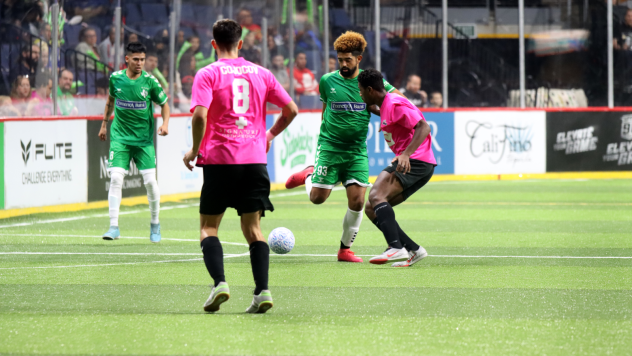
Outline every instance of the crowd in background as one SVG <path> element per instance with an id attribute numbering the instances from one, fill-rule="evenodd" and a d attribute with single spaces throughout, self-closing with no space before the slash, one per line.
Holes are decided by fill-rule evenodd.
<path id="1" fill-rule="evenodd" d="M 51 23 L 48 0 L 0 0 L 0 22 L 21 29 L 21 47 L 18 55 L 13 56 L 8 73 L 8 84 L 4 94 L 0 96 L 0 116 L 21 116 L 76 115 L 79 111 L 75 104 L 75 98 L 104 97 L 108 96 L 108 78 L 112 71 L 125 68 L 125 47 L 128 43 L 140 41 L 148 47 L 145 70 L 155 76 L 168 94 L 169 56 L 169 30 L 165 27 L 152 34 L 141 33 L 127 24 L 123 24 L 120 40 L 121 67 L 116 68 L 115 29 L 112 23 L 113 3 L 109 0 L 67 0 L 61 8 L 59 42 L 65 58 L 59 61 L 58 100 L 58 112 L 54 114 L 51 95 L 53 78 L 50 49 L 52 42 Z M 294 83 L 296 100 L 302 107 L 319 108 L 318 91 L 319 81 L 322 75 L 338 69 L 337 57 L 333 51 L 329 58 L 322 58 L 323 46 L 315 25 L 305 20 L 306 16 L 298 14 L 295 34 L 294 68 L 288 68 L 290 52 L 288 46 L 290 33 L 289 26 L 269 27 L 265 39 L 260 23 L 255 22 L 251 10 L 242 7 L 234 12 L 235 19 L 241 24 L 243 31 L 243 46 L 238 55 L 251 62 L 268 67 L 284 88 L 289 91 L 291 79 Z M 176 35 L 175 84 L 175 112 L 188 112 L 193 81 L 197 70 L 216 61 L 216 55 L 210 43 L 212 35 L 210 25 L 203 34 L 199 28 L 192 32 L 183 27 Z M 401 91 L 418 107 L 439 107 L 442 101 L 441 94 L 435 91 L 430 91 L 430 97 L 422 88 L 422 79 L 414 74 L 409 76 L 406 85 Z M 318 53 L 318 62 L 308 66 L 308 54 Z M 267 54 L 263 54 L 263 41 L 267 42 Z"/>

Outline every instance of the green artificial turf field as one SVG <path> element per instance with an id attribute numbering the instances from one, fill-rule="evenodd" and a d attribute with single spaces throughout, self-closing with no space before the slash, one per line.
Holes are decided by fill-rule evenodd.
<path id="1" fill-rule="evenodd" d="M 210 278 L 202 262 L 198 239 L 198 217 L 195 201 L 163 205 L 161 216 L 163 241 L 155 246 L 148 241 L 149 215 L 146 206 L 124 207 L 120 222 L 122 236 L 131 238 L 105 242 L 99 237 L 108 228 L 107 209 L 60 214 L 45 214 L 0 220 L 0 354 L 96 354 L 345 355 L 632 355 L 632 180 L 567 181 L 432 182 L 395 211 L 402 228 L 429 251 L 430 256 L 411 268 L 369 265 L 368 257 L 382 252 L 385 244 L 381 233 L 365 218 L 353 250 L 366 260 L 361 265 L 335 262 L 346 198 L 343 191 L 335 191 L 328 202 L 318 207 L 309 203 L 303 189 L 272 193 L 276 210 L 263 219 L 264 234 L 281 225 L 294 231 L 297 245 L 289 255 L 271 255 L 270 286 L 276 306 L 264 315 L 243 314 L 251 301 L 253 285 L 249 259 L 236 212 L 229 211 L 219 232 L 224 243 L 226 274 L 232 297 L 216 314 L 205 314 L 201 308 L 210 292 Z"/>

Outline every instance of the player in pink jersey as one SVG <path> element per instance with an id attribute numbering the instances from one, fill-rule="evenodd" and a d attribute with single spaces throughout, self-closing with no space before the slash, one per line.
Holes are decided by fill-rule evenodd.
<path id="1" fill-rule="evenodd" d="M 397 156 L 392 160 L 392 165 L 387 167 L 381 172 L 371 190 L 365 206 L 365 214 L 383 233 L 389 247 L 384 253 L 370 259 L 370 263 L 379 264 L 394 262 L 393 267 L 408 267 L 427 256 L 426 250 L 413 241 L 400 227 L 395 218 L 393 206 L 400 204 L 426 184 L 432 177 L 436 163 L 432 149 L 432 139 L 429 126 L 418 109 L 405 98 L 386 92 L 381 73 L 373 69 L 362 71 L 358 78 L 358 84 L 363 101 L 369 105 L 376 105 L 380 107 L 381 127 L 388 145 Z M 408 259 L 399 257 L 404 248 L 408 251 Z"/>
<path id="2" fill-rule="evenodd" d="M 200 236 L 205 265 L 214 282 L 212 293 L 204 305 L 205 312 L 216 312 L 221 304 L 229 299 L 229 288 L 224 275 L 223 250 L 218 237 L 218 228 L 227 207 L 235 208 L 241 217 L 242 232 L 249 244 L 252 271 L 256 286 L 252 304 L 246 311 L 250 313 L 264 313 L 274 305 L 268 288 L 269 248 L 260 230 L 260 220 L 266 210 L 273 211 L 273 206 L 269 199 L 270 185 L 266 164 L 270 142 L 288 126 L 298 113 L 297 107 L 269 70 L 238 57 L 238 51 L 242 46 L 240 26 L 233 20 L 227 19 L 216 22 L 213 27 L 213 45 L 218 55 L 218 61 L 202 69 L 196 74 L 193 86 L 191 103 L 193 146 L 183 159 L 186 166 L 192 171 L 192 162 L 197 158 L 196 165 L 203 168 L 204 182 L 200 199 Z M 270 130 L 266 133 L 266 101 L 282 107 L 282 114 Z"/>

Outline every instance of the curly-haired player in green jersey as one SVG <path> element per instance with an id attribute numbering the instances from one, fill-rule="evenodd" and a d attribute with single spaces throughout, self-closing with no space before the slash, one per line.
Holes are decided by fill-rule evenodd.
<path id="1" fill-rule="evenodd" d="M 321 204 L 327 200 L 335 184 L 341 181 L 346 189 L 348 201 L 348 209 L 343 220 L 343 231 L 337 261 L 352 262 L 362 262 L 361 258 L 355 255 L 350 249 L 358 232 L 362 219 L 366 188 L 370 186 L 368 157 L 366 145 L 366 140 L 371 113 L 379 114 L 379 110 L 376 106 L 368 107 L 362 100 L 358 87 L 359 64 L 367 44 L 363 36 L 357 32 L 348 31 L 339 37 L 334 44 L 339 64 L 340 70 L 326 74 L 321 78 L 319 88 L 321 101 L 323 102 L 322 121 L 316 154 L 315 164 L 291 176 L 285 184 L 288 189 L 305 184 L 312 203 Z M 385 90 L 402 95 L 391 85 L 384 80 Z"/>

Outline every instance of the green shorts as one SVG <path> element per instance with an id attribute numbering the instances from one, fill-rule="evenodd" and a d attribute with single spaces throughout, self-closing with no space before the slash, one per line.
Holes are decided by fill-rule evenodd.
<path id="1" fill-rule="evenodd" d="M 116 142 L 111 142 L 108 160 L 108 170 L 115 168 L 121 168 L 128 172 L 130 167 L 130 161 L 133 159 L 138 170 L 156 169 L 156 155 L 154 145 L 146 146 L 134 146 Z"/>
<path id="2" fill-rule="evenodd" d="M 332 189 L 338 182 L 342 182 L 345 187 L 352 184 L 357 184 L 364 187 L 372 186 L 369 182 L 369 168 L 367 150 L 363 147 L 356 147 L 345 150 L 339 150 L 327 145 L 319 144 L 317 150 L 315 159 L 314 172 L 312 175 L 312 183 L 314 187 L 328 189 Z"/>

